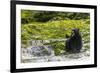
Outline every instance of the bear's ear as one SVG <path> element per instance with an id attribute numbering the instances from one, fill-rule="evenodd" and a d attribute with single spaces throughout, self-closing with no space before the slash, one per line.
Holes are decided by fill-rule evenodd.
<path id="1" fill-rule="evenodd" d="M 79 27 L 78 30 L 79 32 Z"/>
<path id="2" fill-rule="evenodd" d="M 72 28 L 72 31 L 75 31 L 75 28 Z"/>

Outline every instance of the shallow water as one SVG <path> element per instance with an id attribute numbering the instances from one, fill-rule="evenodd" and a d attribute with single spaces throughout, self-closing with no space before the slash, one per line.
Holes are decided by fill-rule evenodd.
<path id="1" fill-rule="evenodd" d="M 50 43 L 50 41 L 61 41 L 65 41 L 67 39 L 61 39 L 63 40 L 59 39 L 55 39 L 55 40 L 54 39 L 52 40 L 38 41 L 33 41 L 33 46 L 31 46 L 27 48 L 22 48 L 22 57 L 21 55 L 22 58 L 21 59 L 22 63 L 32 63 L 41 62 L 45 62 L 60 61 L 69 61 L 73 60 L 71 61 L 76 60 L 88 60 L 90 56 L 90 49 L 87 47 L 84 46 L 90 46 L 89 42 L 85 43 L 83 41 L 83 48 L 82 48 L 80 53 L 71 54 L 67 53 L 65 54 L 64 52 L 62 55 L 56 56 L 54 52 L 54 48 L 50 45 L 43 45 L 43 43 Z"/>
<path id="2" fill-rule="evenodd" d="M 22 63 L 30 63 L 43 62 L 47 62 L 60 61 L 65 61 L 78 60 L 88 60 L 90 56 L 90 51 L 88 50 L 82 49 L 80 53 L 72 54 L 68 54 L 64 55 L 56 56 L 53 54 L 52 53 L 54 52 L 50 53 L 53 55 L 43 56 L 35 56 L 28 53 L 25 55 L 25 53 L 22 57 Z"/>

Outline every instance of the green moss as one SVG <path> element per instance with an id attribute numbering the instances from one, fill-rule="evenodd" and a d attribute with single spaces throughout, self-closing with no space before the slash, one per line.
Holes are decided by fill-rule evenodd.
<path id="1" fill-rule="evenodd" d="M 41 22 L 33 22 L 29 24 L 25 24 L 21 26 L 21 36 L 22 44 L 27 45 L 27 42 L 29 40 L 41 40 L 56 39 L 63 39 L 67 37 L 68 39 L 71 35 L 71 29 L 74 28 L 79 28 L 81 33 L 82 33 L 82 39 L 84 39 L 84 43 L 89 43 L 90 39 L 90 32 L 89 34 L 90 30 L 90 26 L 89 21 L 90 23 L 89 19 L 84 19 L 86 20 L 61 20 L 57 21 L 56 19 L 56 21 L 52 21 L 44 22 L 45 23 Z M 54 46 L 54 50 L 56 55 L 61 55 L 61 51 L 65 50 L 64 49 L 64 46 L 65 42 L 52 42 L 50 43 L 44 43 L 47 44 L 52 45 Z M 23 41 L 26 40 L 27 40 L 27 41 Z"/>

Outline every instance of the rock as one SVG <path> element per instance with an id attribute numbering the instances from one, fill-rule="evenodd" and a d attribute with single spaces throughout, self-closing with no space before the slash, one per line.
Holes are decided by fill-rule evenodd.
<path id="1" fill-rule="evenodd" d="M 54 51 L 52 46 L 48 45 L 44 45 L 46 46 L 33 46 L 28 50 L 31 55 L 36 56 L 50 56 L 54 55 Z"/>

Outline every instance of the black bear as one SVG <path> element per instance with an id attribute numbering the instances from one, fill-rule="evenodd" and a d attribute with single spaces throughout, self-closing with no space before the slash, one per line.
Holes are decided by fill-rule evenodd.
<path id="1" fill-rule="evenodd" d="M 82 48 L 82 38 L 80 32 L 78 28 L 74 28 L 73 30 L 72 28 L 72 33 L 70 38 L 65 42 L 65 49 L 67 52 L 74 53 L 79 53 Z"/>

